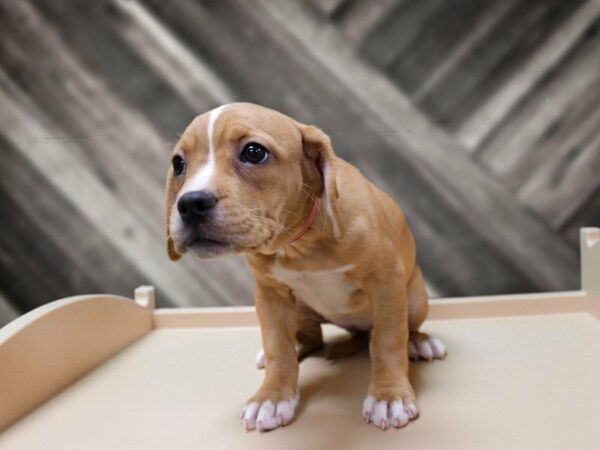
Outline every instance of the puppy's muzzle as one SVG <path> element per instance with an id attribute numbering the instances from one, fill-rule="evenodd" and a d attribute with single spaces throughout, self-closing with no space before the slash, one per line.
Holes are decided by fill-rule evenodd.
<path id="1" fill-rule="evenodd" d="M 204 190 L 199 190 L 186 193 L 178 200 L 177 208 L 182 221 L 187 226 L 196 228 L 195 227 L 207 221 L 219 199 L 211 192 Z"/>

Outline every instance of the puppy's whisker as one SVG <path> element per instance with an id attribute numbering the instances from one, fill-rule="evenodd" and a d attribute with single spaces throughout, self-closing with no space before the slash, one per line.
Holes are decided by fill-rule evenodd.
<path id="1" fill-rule="evenodd" d="M 312 188 L 309 190 L 302 189 L 301 192 L 307 196 L 313 201 L 316 196 L 313 189 L 312 191 Z"/>
<path id="2" fill-rule="evenodd" d="M 245 210 L 249 212 L 258 211 L 276 211 L 276 208 L 252 208 L 250 209 Z M 288 209 L 283 208 L 285 209 L 281 209 L 281 212 L 286 212 L 290 214 L 296 215 L 300 215 L 298 213 Z"/>
<path id="3" fill-rule="evenodd" d="M 282 236 L 287 240 L 291 239 L 292 235 L 292 232 L 286 227 L 281 227 L 279 231 L 277 236 Z"/>
<path id="4" fill-rule="evenodd" d="M 305 183 L 302 183 L 302 186 L 307 188 L 312 191 L 313 189 L 313 187 Z"/>

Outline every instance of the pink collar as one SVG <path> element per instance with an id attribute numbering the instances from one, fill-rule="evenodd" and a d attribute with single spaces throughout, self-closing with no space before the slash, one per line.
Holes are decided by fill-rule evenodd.
<path id="1" fill-rule="evenodd" d="M 313 205 L 307 220 L 301 230 L 291 238 L 288 244 L 290 244 L 300 239 L 307 231 L 310 227 L 315 217 L 319 207 L 320 201 L 320 197 L 313 197 Z"/>

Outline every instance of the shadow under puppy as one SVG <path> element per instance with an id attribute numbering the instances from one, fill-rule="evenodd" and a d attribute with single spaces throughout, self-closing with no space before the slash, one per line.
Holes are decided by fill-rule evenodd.
<path id="1" fill-rule="evenodd" d="M 289 423 L 293 418 L 298 399 L 298 358 L 323 346 L 321 323 L 329 322 L 345 328 L 355 336 L 339 353 L 352 353 L 370 331 L 371 380 L 362 410 L 364 419 L 380 428 L 402 427 L 418 415 L 414 392 L 408 377 L 409 357 L 431 360 L 445 357 L 445 348 L 439 340 L 417 331 L 428 313 L 427 295 L 421 271 L 416 263 L 415 243 L 401 210 L 391 198 L 371 183 L 354 167 L 335 155 L 329 139 L 320 129 L 302 124 L 279 112 L 249 103 L 235 103 L 221 106 L 195 118 L 187 128 L 174 148 L 166 188 L 167 247 L 170 258 L 176 260 L 188 252 L 207 259 L 230 253 L 243 253 L 256 280 L 255 303 L 261 327 L 263 347 L 257 358 L 257 364 L 265 367 L 264 383 L 243 408 L 242 417 L 246 429 L 270 430 Z"/>

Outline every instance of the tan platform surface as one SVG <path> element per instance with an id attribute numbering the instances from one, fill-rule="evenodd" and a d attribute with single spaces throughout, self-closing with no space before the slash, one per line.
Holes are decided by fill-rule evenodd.
<path id="1" fill-rule="evenodd" d="M 384 432 L 362 422 L 361 407 L 369 379 L 369 362 L 367 353 L 332 364 L 317 355 L 301 363 L 300 389 L 302 402 L 292 425 L 269 433 L 245 432 L 239 416 L 242 405 L 258 386 L 264 374 L 254 368 L 254 358 L 261 341 L 258 327 L 157 329 L 138 340 L 76 383 L 23 418 L 0 435 L 1 449 L 255 449 L 382 449 L 393 448 L 428 449 L 599 449 L 600 443 L 600 321 L 586 312 L 557 314 L 427 321 L 424 328 L 446 342 L 450 356 L 443 362 L 410 364 L 422 417 L 403 429 Z M 328 326 L 329 339 L 340 333 Z"/>

